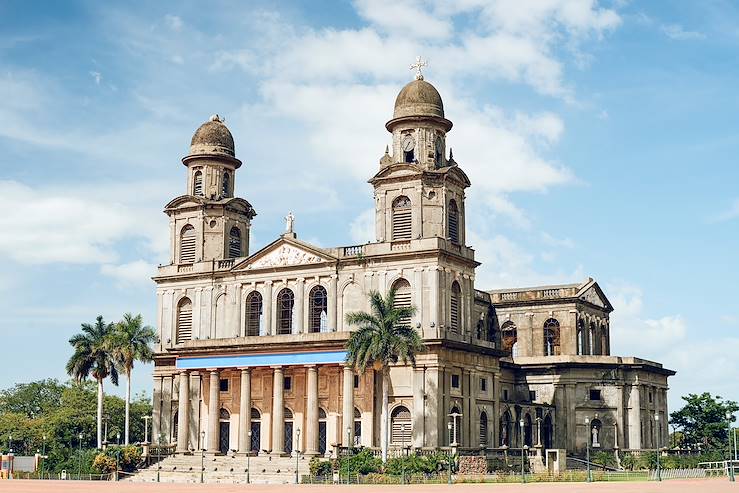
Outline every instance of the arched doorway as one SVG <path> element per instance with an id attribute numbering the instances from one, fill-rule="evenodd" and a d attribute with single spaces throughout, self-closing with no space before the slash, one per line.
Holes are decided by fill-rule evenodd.
<path id="1" fill-rule="evenodd" d="M 293 414 L 291 410 L 285 407 L 284 412 L 284 449 L 286 453 L 291 454 L 293 450 Z"/>
<path id="2" fill-rule="evenodd" d="M 500 419 L 500 445 L 503 446 L 504 445 L 510 447 L 512 446 L 511 437 L 512 439 L 512 417 L 510 411 L 507 410 Z"/>
<path id="3" fill-rule="evenodd" d="M 355 446 L 361 445 L 362 427 L 361 417 L 361 413 L 358 408 L 355 408 L 353 413 L 354 425 L 354 436 Z"/>
<path id="4" fill-rule="evenodd" d="M 530 414 L 527 413 L 524 418 L 524 445 L 531 447 L 533 445 L 532 420 Z"/>
<path id="5" fill-rule="evenodd" d="M 319 407 L 319 417 L 318 440 L 318 450 L 321 455 L 325 455 L 327 448 L 327 416 L 325 410 Z"/>
<path id="6" fill-rule="evenodd" d="M 250 432 L 251 430 L 250 448 L 251 452 L 258 454 L 260 450 L 261 444 L 261 414 L 258 409 L 252 407 L 251 412 L 251 423 Z"/>
<path id="7" fill-rule="evenodd" d="M 228 410 L 222 408 L 219 413 L 219 451 L 224 454 L 227 454 L 229 450 L 230 440 L 230 414 Z"/>
<path id="8" fill-rule="evenodd" d="M 393 446 L 401 446 L 410 445 L 411 435 L 412 437 L 411 422 L 411 414 L 407 407 L 401 405 L 394 408 L 391 414 L 391 434 L 390 441 Z"/>
<path id="9" fill-rule="evenodd" d="M 541 432 L 544 449 L 552 449 L 552 435 L 553 429 L 551 415 L 547 415 L 544 419 L 541 426 L 542 426 Z"/>

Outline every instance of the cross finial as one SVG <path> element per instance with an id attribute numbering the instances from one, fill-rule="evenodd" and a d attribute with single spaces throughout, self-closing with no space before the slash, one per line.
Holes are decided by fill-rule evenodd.
<path id="1" fill-rule="evenodd" d="M 410 67 L 411 70 L 416 70 L 415 79 L 418 80 L 423 80 L 424 78 L 422 73 L 421 68 L 427 66 L 427 61 L 422 59 L 420 55 L 416 57 L 415 63 L 411 64 Z"/>

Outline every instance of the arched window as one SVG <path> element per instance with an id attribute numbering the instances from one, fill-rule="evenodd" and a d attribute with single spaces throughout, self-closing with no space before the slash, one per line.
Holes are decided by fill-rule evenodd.
<path id="1" fill-rule="evenodd" d="M 594 354 L 595 336 L 595 323 L 591 321 L 588 333 L 588 352 L 589 356 Z"/>
<path id="2" fill-rule="evenodd" d="M 500 419 L 500 434 L 499 434 L 501 446 L 505 445 L 510 447 L 512 444 L 511 440 L 512 430 L 512 417 L 510 411 L 506 411 Z"/>
<path id="3" fill-rule="evenodd" d="M 177 314 L 176 337 L 176 343 L 179 344 L 192 339 L 192 301 L 188 298 L 184 298 L 178 303 Z"/>
<path id="4" fill-rule="evenodd" d="M 459 213 L 457 205 L 455 200 L 450 200 L 448 210 L 448 236 L 451 241 L 455 244 L 459 244 Z"/>
<path id="5" fill-rule="evenodd" d="M 556 319 L 550 318 L 544 323 L 544 355 L 548 356 L 559 355 L 560 353 L 560 327 L 559 323 Z"/>
<path id="6" fill-rule="evenodd" d="M 246 298 L 246 336 L 257 336 L 261 333 L 263 309 L 262 301 L 262 297 L 260 293 L 256 291 L 252 291 Z"/>
<path id="7" fill-rule="evenodd" d="M 196 235 L 195 228 L 191 225 L 188 224 L 183 227 L 180 234 L 180 263 L 183 264 L 194 263 L 196 256 Z"/>
<path id="8" fill-rule="evenodd" d="M 362 430 L 361 413 L 359 409 L 355 407 L 353 412 L 354 426 L 354 436 L 355 446 L 359 446 L 361 443 Z"/>
<path id="9" fill-rule="evenodd" d="M 591 446 L 595 448 L 601 447 L 601 435 L 602 424 L 599 419 L 593 419 L 590 424 L 590 438 Z M 653 423 L 650 419 L 650 423 L 652 424 L 652 434 L 653 432 Z"/>
<path id="10" fill-rule="evenodd" d="M 284 288 L 278 293 L 277 300 L 277 334 L 288 334 L 292 333 L 293 326 L 294 294 L 290 289 Z"/>
<path id="11" fill-rule="evenodd" d="M 480 446 L 486 447 L 488 443 L 488 420 L 486 412 L 482 411 L 480 415 L 480 419 L 479 440 Z"/>
<path id="12" fill-rule="evenodd" d="M 319 443 L 318 450 L 321 455 L 325 454 L 327 447 L 327 414 L 323 408 L 319 408 L 319 415 L 318 413 L 319 422 L 318 437 Z"/>
<path id="13" fill-rule="evenodd" d="M 441 137 L 437 136 L 435 143 L 435 151 L 434 158 L 436 168 L 441 168 L 443 164 L 443 159 L 444 155 L 443 148 L 443 141 Z"/>
<path id="14" fill-rule="evenodd" d="M 241 230 L 235 226 L 231 228 L 229 235 L 229 248 L 228 252 L 230 258 L 236 258 L 241 257 Z"/>
<path id="15" fill-rule="evenodd" d="M 510 352 L 513 357 L 517 356 L 517 350 L 517 329 L 515 323 L 511 321 L 506 321 L 501 328 L 502 349 L 505 351 Z"/>
<path id="16" fill-rule="evenodd" d="M 577 355 L 583 355 L 585 346 L 584 343 L 584 323 L 582 319 L 579 319 L 577 326 Z"/>
<path id="17" fill-rule="evenodd" d="M 315 333 L 318 332 L 325 332 L 327 329 L 327 319 L 328 301 L 326 289 L 322 286 L 318 285 L 311 289 L 309 296 L 309 332 Z"/>
<path id="18" fill-rule="evenodd" d="M 452 284 L 451 289 L 450 318 L 451 330 L 455 332 L 460 332 L 460 317 L 461 295 L 461 290 L 458 282 L 454 281 Z"/>
<path id="19" fill-rule="evenodd" d="M 224 172 L 223 178 L 222 195 L 224 198 L 230 196 L 230 175 L 228 172 Z"/>
<path id="20" fill-rule="evenodd" d="M 229 421 L 230 419 L 230 414 L 228 410 L 224 408 L 221 408 L 219 412 L 219 420 L 224 421 Z"/>
<path id="21" fill-rule="evenodd" d="M 284 408 L 284 449 L 286 453 L 291 454 L 293 450 L 293 413 L 289 408 Z"/>
<path id="22" fill-rule="evenodd" d="M 541 431 L 543 446 L 545 450 L 552 448 L 552 439 L 553 425 L 551 417 L 548 413 L 543 421 Z"/>
<path id="23" fill-rule="evenodd" d="M 400 278 L 394 282 L 392 289 L 395 289 L 395 294 L 393 306 L 396 308 L 403 307 L 411 307 L 411 287 L 409 282 L 405 278 Z M 410 325 L 410 317 L 404 317 L 398 321 L 400 325 Z"/>
<path id="24" fill-rule="evenodd" d="M 193 194 L 196 196 L 203 196 L 203 176 L 202 172 L 198 170 L 194 175 Z"/>
<path id="25" fill-rule="evenodd" d="M 452 444 L 461 445 L 461 435 L 462 431 L 461 426 L 462 426 L 460 409 L 456 406 L 451 408 L 449 415 L 457 415 L 452 418 L 452 426 L 449 432 L 449 444 L 452 445 Z"/>
<path id="26" fill-rule="evenodd" d="M 257 408 L 251 408 L 250 416 L 251 420 L 250 431 L 251 429 L 251 436 L 250 451 L 259 453 L 261 442 L 261 414 Z"/>
<path id="27" fill-rule="evenodd" d="M 391 444 L 397 446 L 410 445 L 412 433 L 411 426 L 411 414 L 407 407 L 399 406 L 394 408 L 391 414 Z"/>
<path id="28" fill-rule="evenodd" d="M 523 438 L 524 444 L 530 447 L 533 445 L 533 435 L 532 420 L 530 414 L 527 413 L 524 418 L 524 434 Z"/>
<path id="29" fill-rule="evenodd" d="M 411 202 L 409 198 L 405 196 L 400 196 L 393 201 L 392 208 L 392 241 L 403 240 L 410 240 L 412 232 L 412 213 Z"/>

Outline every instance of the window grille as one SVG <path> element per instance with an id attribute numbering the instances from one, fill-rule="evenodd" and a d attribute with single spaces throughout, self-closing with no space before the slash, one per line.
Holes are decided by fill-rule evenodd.
<path id="1" fill-rule="evenodd" d="M 196 251 L 196 235 L 195 228 L 191 225 L 186 225 L 182 230 L 180 236 L 180 264 L 195 263 Z"/>
<path id="2" fill-rule="evenodd" d="M 192 304 L 189 298 L 183 298 L 178 305 L 176 336 L 176 343 L 179 344 L 192 339 Z"/>
<path id="3" fill-rule="evenodd" d="M 277 299 L 278 323 L 277 330 L 279 334 L 288 334 L 292 333 L 293 325 L 294 295 L 290 289 L 284 288 L 279 293 Z"/>
<path id="4" fill-rule="evenodd" d="M 246 336 L 256 336 L 260 335 L 260 330 L 262 323 L 262 312 L 263 308 L 262 301 L 262 297 L 260 293 L 256 291 L 254 291 L 248 295 L 246 301 Z"/>
<path id="5" fill-rule="evenodd" d="M 310 292 L 309 297 L 309 332 L 325 332 L 327 329 L 327 317 L 328 301 L 327 292 L 324 287 L 319 285 L 314 287 Z"/>
<path id="6" fill-rule="evenodd" d="M 556 319 L 550 318 L 544 323 L 544 355 L 549 356 L 558 355 L 560 352 L 560 324 Z"/>
<path id="7" fill-rule="evenodd" d="M 450 315 L 451 327 L 452 331 L 456 332 L 460 332 L 460 317 L 461 291 L 458 282 L 454 281 L 452 284 L 451 292 Z"/>
<path id="8" fill-rule="evenodd" d="M 195 196 L 203 196 L 203 177 L 201 171 L 196 171 L 194 177 L 194 181 L 193 192 Z"/>
<path id="9" fill-rule="evenodd" d="M 392 210 L 392 240 L 410 240 L 412 232 L 412 213 L 411 202 L 409 198 L 405 196 L 400 196 L 393 201 Z"/>
<path id="10" fill-rule="evenodd" d="M 487 446 L 488 438 L 488 421 L 487 414 L 483 411 L 480 415 L 480 420 L 479 441 L 480 445 L 484 447 Z"/>
<path id="11" fill-rule="evenodd" d="M 448 237 L 453 243 L 458 244 L 459 242 L 459 212 L 457 206 L 456 201 L 452 200 L 449 202 L 448 217 Z"/>
<path id="12" fill-rule="evenodd" d="M 394 308 L 407 307 L 411 307 L 411 287 L 409 283 L 406 279 L 401 278 L 396 281 L 393 286 L 395 290 L 395 295 L 393 304 Z M 410 325 L 410 317 L 404 317 L 397 322 L 401 325 Z"/>
<path id="13" fill-rule="evenodd" d="M 233 226 L 231 229 L 229 235 L 229 258 L 237 258 L 241 256 L 241 232 L 238 227 Z"/>

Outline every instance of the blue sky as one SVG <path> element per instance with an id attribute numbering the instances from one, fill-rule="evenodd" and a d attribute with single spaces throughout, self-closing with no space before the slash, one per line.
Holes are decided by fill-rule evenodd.
<path id="1" fill-rule="evenodd" d="M 706 390 L 739 400 L 739 388 L 727 376 L 739 374 L 739 305 L 736 301 L 739 241 L 739 118 L 739 6 L 728 2 L 613 2 L 516 0 L 441 2 L 363 0 L 354 2 L 211 2 L 206 10 L 200 2 L 5 2 L 0 5 L 0 202 L 0 339 L 5 343 L 0 387 L 48 376 L 63 377 L 69 337 L 99 313 L 111 321 L 132 310 L 154 322 L 153 267 L 167 260 L 168 230 L 162 206 L 186 189 L 181 161 L 194 130 L 214 112 L 225 116 L 244 164 L 236 179 L 236 193 L 252 202 L 258 213 L 252 228 L 253 252 L 280 233 L 286 211 L 294 210 L 299 237 L 322 246 L 347 245 L 370 240 L 372 197 L 368 183 L 390 138 L 384 128 L 398 90 L 413 76 L 407 67 L 419 53 L 430 61 L 425 77 L 439 88 L 454 128 L 448 137 L 458 163 L 472 178 L 467 205 L 468 239 L 481 263 L 475 287 L 483 289 L 598 279 L 613 303 L 612 346 L 614 353 L 658 360 L 680 372 L 671 381 L 670 407 L 675 408 L 681 394 Z M 135 375 L 135 389 L 149 390 L 151 369 L 144 366 Z"/>

